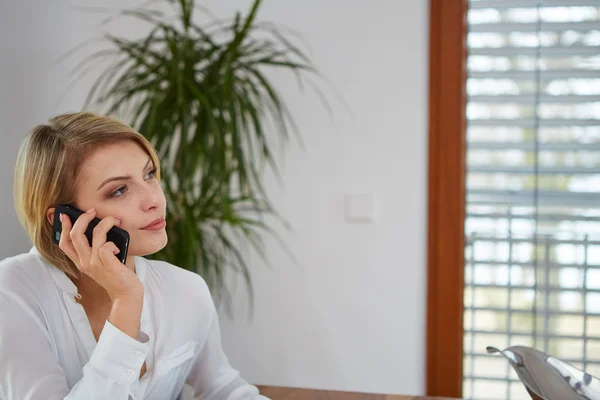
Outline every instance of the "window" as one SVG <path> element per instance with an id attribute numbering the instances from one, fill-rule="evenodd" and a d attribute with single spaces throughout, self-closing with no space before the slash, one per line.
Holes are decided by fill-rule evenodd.
<path id="1" fill-rule="evenodd" d="M 486 355 L 486 345 L 502 348 L 519 344 L 537 348 L 600 377 L 600 0 L 470 0 L 468 13 L 467 56 L 466 199 L 465 236 L 463 397 L 467 399 L 531 399 L 504 358 Z"/>

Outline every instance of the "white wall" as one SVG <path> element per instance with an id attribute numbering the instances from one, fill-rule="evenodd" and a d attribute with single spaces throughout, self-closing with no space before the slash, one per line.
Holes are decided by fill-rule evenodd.
<path id="1" fill-rule="evenodd" d="M 299 95 L 293 79 L 281 76 L 276 77 L 303 134 L 306 150 L 290 145 L 283 171 L 284 188 L 269 180 L 273 201 L 294 229 L 283 236 L 298 260 L 298 268 L 276 243 L 268 246 L 274 270 L 252 260 L 256 296 L 253 322 L 246 323 L 243 292 L 236 297 L 237 319 L 222 318 L 223 344 L 232 362 L 248 380 L 260 384 L 391 393 L 416 394 L 424 393 L 426 284 L 426 193 L 428 1 L 373 0 L 368 2 L 355 0 L 265 0 L 260 15 L 261 19 L 280 22 L 300 32 L 310 44 L 316 64 L 349 105 L 353 117 L 331 96 L 335 114 L 332 120 L 312 95 Z M 85 84 L 60 104 L 56 101 L 65 83 L 68 64 L 54 66 L 48 61 L 98 31 L 98 17 L 69 8 L 64 1 L 22 0 L 3 7 L 0 16 L 0 115 L 4 145 L 0 148 L 1 178 L 6 188 L 11 187 L 13 166 L 18 143 L 29 127 L 57 112 L 78 109 L 85 92 Z M 0 192 L 1 235 L 0 258 L 29 249 L 15 216 L 9 189 Z M 344 220 L 344 195 L 355 192 L 373 193 L 379 202 L 379 215 L 373 224 L 350 224 Z M 250 0 L 202 1 L 220 16 L 230 16 L 234 10 L 248 8 Z M 118 29 L 134 34 L 142 28 L 129 25 Z M 129 0 L 124 5 L 139 3 Z"/>

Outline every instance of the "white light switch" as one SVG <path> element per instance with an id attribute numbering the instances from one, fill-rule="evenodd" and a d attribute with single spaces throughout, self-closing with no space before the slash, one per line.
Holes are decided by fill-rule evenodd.
<path id="1" fill-rule="evenodd" d="M 370 223 L 374 221 L 375 217 L 375 200 L 373 194 L 369 193 L 355 193 L 351 194 L 347 194 L 345 200 L 345 214 L 347 222 L 358 223 Z"/>

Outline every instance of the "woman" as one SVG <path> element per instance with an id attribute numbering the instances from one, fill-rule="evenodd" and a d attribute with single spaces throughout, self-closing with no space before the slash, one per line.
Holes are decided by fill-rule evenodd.
<path id="1" fill-rule="evenodd" d="M 216 310 L 205 281 L 198 275 L 161 261 L 151 261 L 141 257 L 159 251 L 168 244 L 165 226 L 166 200 L 160 185 L 160 165 L 156 152 L 142 135 L 119 121 L 89 113 L 76 113 L 54 117 L 48 124 L 35 127 L 23 141 L 16 164 L 14 194 L 17 213 L 34 246 L 30 252 L 3 260 L 0 264 L 0 400 L 113 399 L 178 399 L 185 383 L 192 387 L 196 399 L 265 399 L 232 368 L 222 350 Z M 55 205 L 65 203 L 87 211 L 73 223 L 67 215 L 61 215 L 62 233 L 59 246 L 51 241 Z M 119 251 L 113 243 L 106 241 L 106 234 L 114 225 L 129 231 L 130 243 L 126 264 L 121 263 L 115 255 Z M 88 224 L 95 216 L 102 220 L 94 230 L 91 247 L 84 233 Z"/>

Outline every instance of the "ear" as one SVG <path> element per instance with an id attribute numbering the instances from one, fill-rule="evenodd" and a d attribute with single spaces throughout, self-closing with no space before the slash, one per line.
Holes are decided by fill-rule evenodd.
<path id="1" fill-rule="evenodd" d="M 50 224 L 52 225 L 54 221 L 55 207 L 49 207 L 46 213 L 46 217 Z"/>

